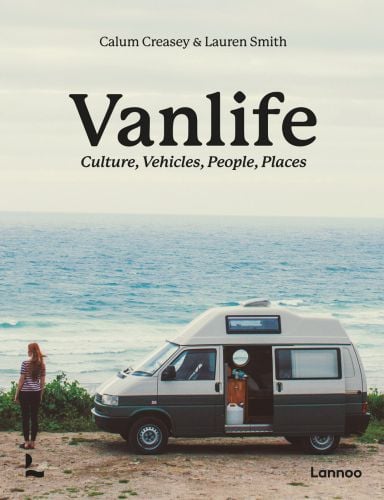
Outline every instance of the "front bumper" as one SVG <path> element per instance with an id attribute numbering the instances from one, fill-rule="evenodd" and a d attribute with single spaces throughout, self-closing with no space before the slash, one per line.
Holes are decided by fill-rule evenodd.
<path id="1" fill-rule="evenodd" d="M 91 412 L 94 418 L 96 425 L 102 430 L 113 433 L 122 433 L 126 430 L 127 426 L 127 419 L 120 417 L 113 417 L 99 413 L 96 408 L 92 408 Z"/>

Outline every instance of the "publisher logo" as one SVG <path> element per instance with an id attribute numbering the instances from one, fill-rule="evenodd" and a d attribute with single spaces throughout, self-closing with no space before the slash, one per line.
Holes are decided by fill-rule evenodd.
<path id="1" fill-rule="evenodd" d="M 35 477 L 40 477 L 38 478 L 44 477 L 44 471 L 38 471 L 30 469 L 29 468 L 32 464 L 32 462 L 33 460 L 31 455 L 30 454 L 26 454 L 25 457 L 25 469 L 27 469 L 25 472 L 25 476 L 28 477 L 30 476 Z"/>

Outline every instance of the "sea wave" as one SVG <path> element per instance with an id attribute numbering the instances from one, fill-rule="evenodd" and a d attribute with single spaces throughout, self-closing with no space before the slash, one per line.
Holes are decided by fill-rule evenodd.
<path id="1" fill-rule="evenodd" d="M 285 300 L 280 300 L 276 302 L 273 302 L 273 304 L 275 304 L 279 306 L 298 307 L 299 307 L 305 304 L 305 301 L 301 299 L 283 299 Z"/>
<path id="2" fill-rule="evenodd" d="M 7 319 L 0 321 L 0 329 L 8 329 L 33 328 L 50 328 L 56 326 L 56 323 L 49 321 L 45 321 L 37 320 L 39 321 L 29 320 L 20 320 Z"/>

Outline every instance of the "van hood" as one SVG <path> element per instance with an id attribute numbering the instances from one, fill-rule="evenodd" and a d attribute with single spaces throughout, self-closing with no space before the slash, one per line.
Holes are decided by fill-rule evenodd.
<path id="1" fill-rule="evenodd" d="M 96 392 L 101 395 L 105 394 L 121 396 L 152 396 L 157 394 L 157 375 L 147 376 L 138 376 L 130 374 L 126 374 L 122 375 L 116 375 L 109 379 L 98 387 Z"/>

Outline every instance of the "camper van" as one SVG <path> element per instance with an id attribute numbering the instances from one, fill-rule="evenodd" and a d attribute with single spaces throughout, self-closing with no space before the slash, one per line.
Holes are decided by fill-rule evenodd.
<path id="1" fill-rule="evenodd" d="M 138 454 L 156 454 L 164 451 L 169 437 L 284 436 L 289 443 L 317 454 L 328 454 L 336 448 L 341 436 L 364 433 L 370 417 L 367 411 L 367 386 L 362 363 L 357 351 L 338 320 L 329 318 L 302 316 L 284 309 L 272 307 L 267 300 L 252 300 L 237 306 L 210 309 L 191 322 L 175 340 L 166 342 L 135 368 L 122 371 L 98 388 L 95 398 L 95 406 L 92 411 L 97 425 L 103 430 L 120 434 Z"/>

